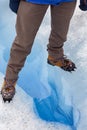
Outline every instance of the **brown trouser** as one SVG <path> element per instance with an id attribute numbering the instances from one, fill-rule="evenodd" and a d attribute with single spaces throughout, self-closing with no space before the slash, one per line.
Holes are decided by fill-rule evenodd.
<path id="1" fill-rule="evenodd" d="M 27 55 L 30 54 L 32 46 L 34 42 L 35 37 L 38 30 L 46 12 L 49 6 L 49 5 L 45 5 L 28 3 L 24 1 L 21 1 L 20 4 L 18 11 L 17 17 L 16 28 L 17 35 L 13 43 L 10 54 L 10 58 L 8 64 L 6 72 L 6 79 L 11 80 L 16 79 L 18 78 L 18 74 L 24 65 Z M 49 42 L 48 47 L 47 45 L 49 55 L 57 59 L 58 58 L 63 56 L 63 45 L 66 40 L 68 30 L 70 21 L 73 14 L 75 8 L 76 2 L 69 2 L 67 3 L 63 3 L 58 6 L 58 5 L 56 6 L 50 5 L 51 12 L 51 32 L 49 38 Z"/>

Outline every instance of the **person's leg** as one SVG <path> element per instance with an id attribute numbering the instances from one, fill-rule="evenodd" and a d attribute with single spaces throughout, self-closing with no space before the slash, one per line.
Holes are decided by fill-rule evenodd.
<path id="1" fill-rule="evenodd" d="M 17 35 L 13 43 L 10 54 L 10 58 L 7 67 L 5 78 L 1 91 L 2 97 L 4 101 L 8 101 L 10 102 L 15 94 L 15 85 L 18 78 L 18 74 L 20 70 L 21 70 L 24 65 L 27 55 L 31 52 L 32 46 L 37 32 L 42 21 L 48 7 L 48 5 L 38 5 L 21 1 L 19 7 L 17 15 L 17 19 L 16 28 Z"/>
<path id="2" fill-rule="evenodd" d="M 74 71 L 74 70 L 76 67 L 74 63 L 70 60 L 65 57 L 64 56 L 64 52 L 63 47 L 65 40 L 66 42 L 67 36 L 67 35 L 69 27 L 70 21 L 74 12 L 76 4 L 76 2 L 65 2 L 67 3 L 62 3 L 58 6 L 51 6 L 51 31 L 49 39 L 49 43 L 47 47 L 48 47 L 48 63 L 52 65 L 60 67 L 65 70 L 68 71 Z"/>
<path id="3" fill-rule="evenodd" d="M 64 43 L 66 40 L 69 27 L 70 21 L 74 12 L 75 7 L 76 3 L 77 2 L 65 2 L 67 3 L 62 3 L 58 6 L 51 6 L 51 31 L 49 39 L 48 50 L 49 55 L 55 58 L 56 59 L 57 59 L 64 56 L 63 47 Z"/>
<path id="4" fill-rule="evenodd" d="M 5 76 L 7 80 L 11 80 L 16 79 L 18 78 L 18 74 L 19 72 L 22 68 L 23 67 L 27 56 L 31 51 L 32 46 L 37 32 L 42 21 L 48 7 L 48 5 L 39 5 L 26 2 L 22 1 L 21 0 L 19 7 L 17 16 L 17 20 L 16 27 L 17 35 L 13 43 L 11 50 L 10 57 L 7 68 L 6 72 L 6 76 Z"/>

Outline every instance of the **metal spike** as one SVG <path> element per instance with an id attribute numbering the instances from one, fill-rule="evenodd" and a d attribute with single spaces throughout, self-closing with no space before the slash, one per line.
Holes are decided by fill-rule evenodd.
<path id="1" fill-rule="evenodd" d="M 9 104 L 12 99 L 9 99 L 3 98 L 4 103 L 7 101 Z"/>
<path id="2" fill-rule="evenodd" d="M 3 98 L 4 104 L 6 101 L 7 100 Z"/>

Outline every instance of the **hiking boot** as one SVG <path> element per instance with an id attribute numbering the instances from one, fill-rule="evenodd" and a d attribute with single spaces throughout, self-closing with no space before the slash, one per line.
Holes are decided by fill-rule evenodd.
<path id="1" fill-rule="evenodd" d="M 12 80 L 14 81 L 9 81 L 5 79 L 1 90 L 2 97 L 5 103 L 6 101 L 10 102 L 13 98 L 15 94 L 15 87 L 16 81 Z"/>
<path id="2" fill-rule="evenodd" d="M 70 72 L 75 71 L 76 67 L 74 63 L 69 59 L 68 60 L 66 56 L 64 56 L 56 60 L 52 57 L 50 56 L 48 56 L 48 64 L 55 66 L 57 66 L 61 68 L 66 71 Z"/>

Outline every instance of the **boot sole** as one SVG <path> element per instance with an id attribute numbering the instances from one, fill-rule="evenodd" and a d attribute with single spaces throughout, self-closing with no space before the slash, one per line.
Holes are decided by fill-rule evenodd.
<path id="1" fill-rule="evenodd" d="M 77 70 L 76 65 L 73 70 L 67 70 L 63 69 L 63 67 L 56 66 L 67 72 L 70 72 L 75 71 L 76 68 Z M 47 63 L 50 65 L 55 66 L 57 65 L 52 64 L 47 58 Z"/>
<path id="2" fill-rule="evenodd" d="M 53 66 L 56 66 L 54 65 L 48 60 L 47 59 L 47 63 Z"/>
<path id="3" fill-rule="evenodd" d="M 13 100 L 11 99 L 7 99 L 3 98 L 4 103 L 8 102 L 9 103 Z"/>

